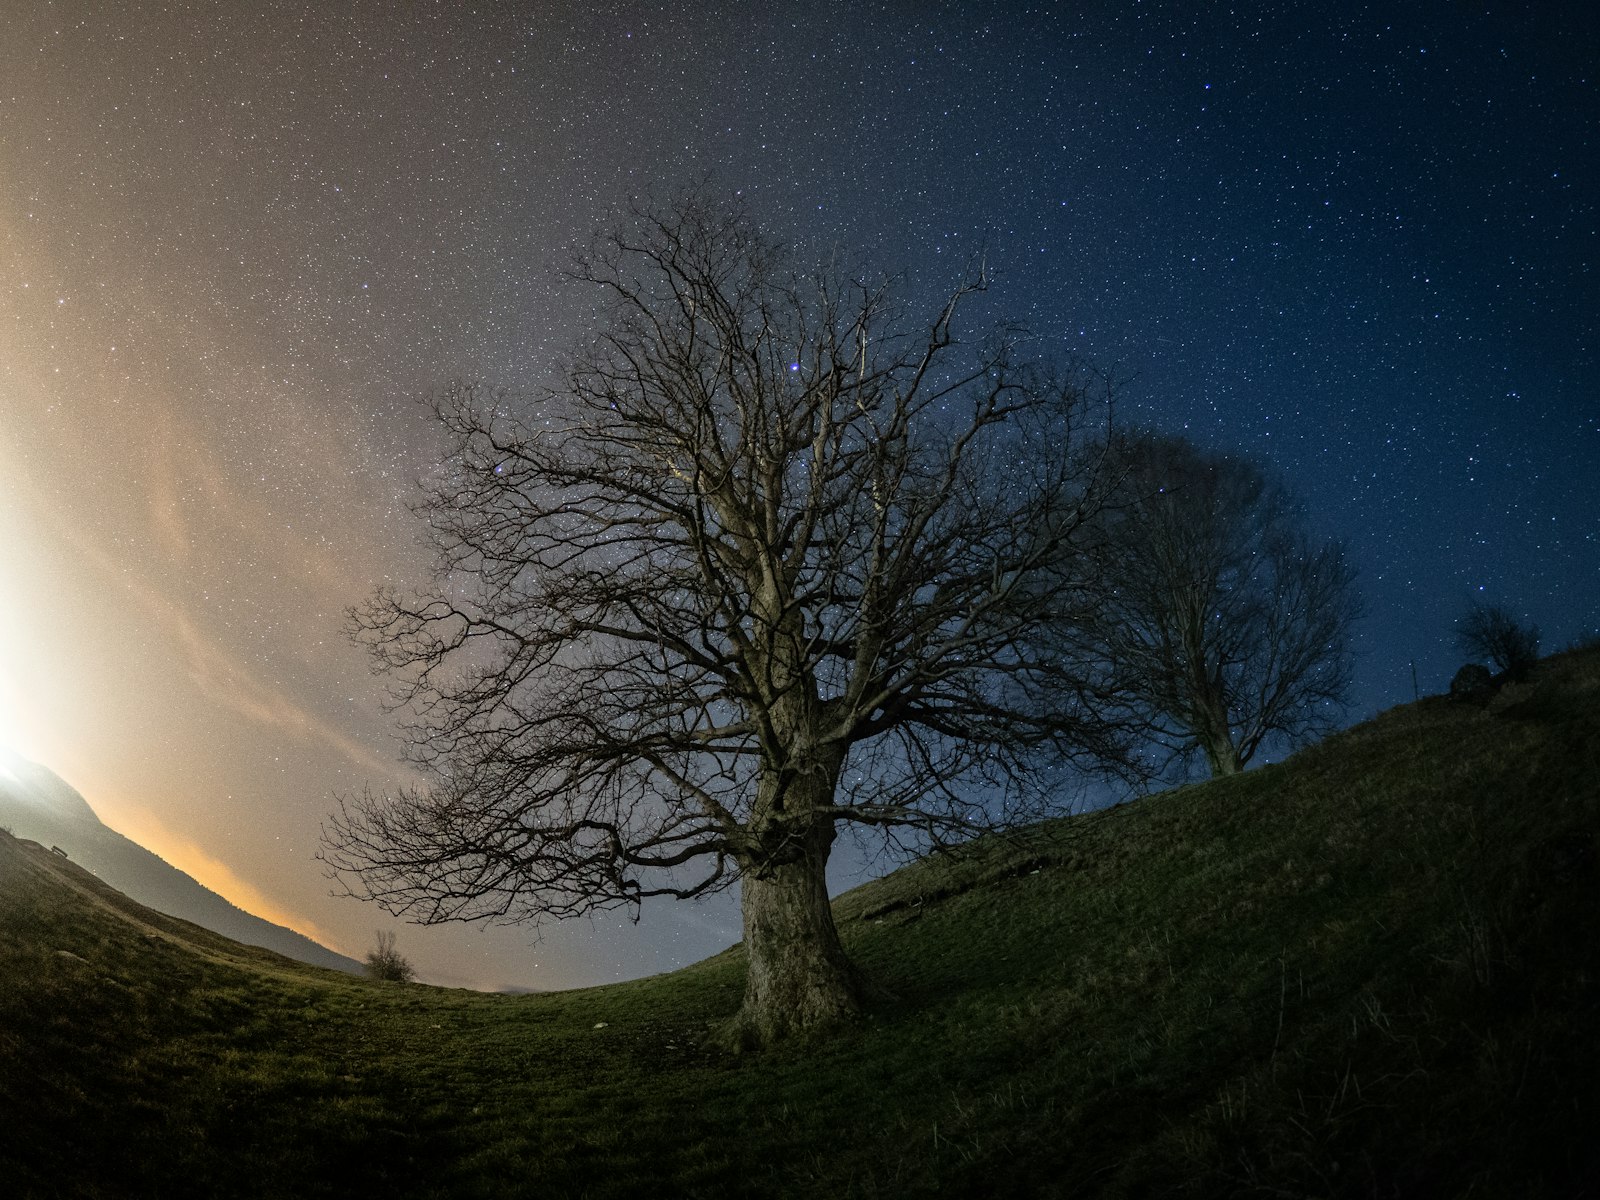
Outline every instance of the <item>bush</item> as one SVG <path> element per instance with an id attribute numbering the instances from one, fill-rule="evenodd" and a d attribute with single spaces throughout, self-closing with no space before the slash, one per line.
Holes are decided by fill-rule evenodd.
<path id="1" fill-rule="evenodd" d="M 396 936 L 391 932 L 379 931 L 376 935 L 377 943 L 375 949 L 369 952 L 366 958 L 367 974 L 373 979 L 404 983 L 412 981 L 416 975 L 414 969 L 407 959 L 396 949 Z"/>
<path id="2" fill-rule="evenodd" d="M 1458 621 L 1456 637 L 1460 649 L 1469 656 L 1489 662 L 1501 672 L 1512 677 L 1521 676 L 1537 660 L 1541 633 L 1536 625 L 1523 625 L 1501 606 L 1476 604 Z"/>
<path id="3" fill-rule="evenodd" d="M 1487 702 L 1495 692 L 1492 676 L 1486 667 L 1478 663 L 1469 663 L 1461 667 L 1452 679 L 1449 689 L 1449 695 L 1452 700 L 1468 703 L 1482 704 Z"/>

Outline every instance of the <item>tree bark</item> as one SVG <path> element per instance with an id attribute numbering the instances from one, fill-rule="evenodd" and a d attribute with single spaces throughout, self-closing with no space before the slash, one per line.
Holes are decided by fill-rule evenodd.
<path id="1" fill-rule="evenodd" d="M 1241 773 L 1243 766 L 1241 756 L 1229 737 L 1224 734 L 1208 736 L 1203 743 L 1213 778 Z"/>
<path id="2" fill-rule="evenodd" d="M 818 821 L 802 836 L 799 853 L 787 860 L 747 870 L 741 879 L 744 944 L 748 968 L 745 994 L 741 1009 L 720 1039 L 736 1050 L 762 1047 L 798 1031 L 847 1019 L 859 1011 L 861 992 L 857 975 L 840 942 L 826 889 L 826 861 L 835 835 L 831 821 Z"/>
<path id="3" fill-rule="evenodd" d="M 1237 774 L 1243 770 L 1244 760 L 1235 741 L 1229 719 L 1228 705 L 1220 687 L 1207 682 L 1202 688 L 1197 688 L 1203 698 L 1197 712 L 1196 735 L 1206 755 L 1213 778 Z"/>

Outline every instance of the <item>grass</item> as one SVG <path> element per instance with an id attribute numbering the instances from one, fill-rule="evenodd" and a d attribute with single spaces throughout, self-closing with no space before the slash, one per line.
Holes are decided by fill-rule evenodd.
<path id="1" fill-rule="evenodd" d="M 1594 1196 L 1600 1012 L 1596 918 L 1600 916 L 1600 653 L 1558 655 L 1483 711 L 1433 699 L 1394 710 L 1277 765 L 976 844 L 963 854 L 921 861 L 839 898 L 835 909 L 851 954 L 896 997 L 851 1027 L 734 1060 L 701 1049 L 707 1031 L 737 1008 L 743 978 L 738 948 L 683 971 L 608 988 L 505 997 L 366 981 L 305 967 L 142 909 L 48 852 L 0 835 L 0 1165 L 13 1196 L 631 1196 L 635 1195 Z"/>

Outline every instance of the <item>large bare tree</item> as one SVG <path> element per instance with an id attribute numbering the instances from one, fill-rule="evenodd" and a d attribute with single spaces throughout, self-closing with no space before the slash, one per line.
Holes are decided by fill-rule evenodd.
<path id="1" fill-rule="evenodd" d="M 1079 451 L 1090 396 L 1080 380 L 1018 362 L 1014 336 L 963 345 L 955 335 L 958 309 L 979 278 L 910 334 L 887 289 L 826 271 L 804 274 L 740 212 L 694 197 L 633 214 L 622 232 L 598 241 L 574 272 L 609 298 L 604 329 L 567 364 L 562 386 L 535 399 L 454 386 L 435 405 L 454 450 L 419 502 L 438 552 L 438 576 L 422 595 L 381 592 L 353 614 L 355 632 L 394 679 L 412 757 L 428 781 L 416 791 L 345 798 L 325 831 L 323 856 L 349 889 L 415 921 L 560 917 L 660 896 L 695 897 L 740 882 L 748 983 L 731 1038 L 752 1045 L 856 1010 L 861 986 L 833 927 L 824 870 L 840 824 L 849 822 L 927 841 L 961 838 L 1016 814 L 1037 766 L 1115 762 L 1127 749 L 1097 713 L 1053 634 L 1091 602 L 1086 540 L 1098 477 Z"/>
<path id="2" fill-rule="evenodd" d="M 1101 548 L 1106 598 L 1091 620 L 1067 630 L 1106 666 L 1108 684 L 1143 721 L 1154 743 L 1184 756 L 1200 751 L 1214 776 L 1238 773 L 1274 736 L 1292 743 L 1325 730 L 1340 712 L 1351 681 L 1351 630 L 1362 609 L 1351 565 L 1339 540 L 1316 540 L 1307 532 L 1305 516 L 1283 483 L 1246 458 L 1203 450 L 1184 438 L 1135 431 L 1113 441 L 1106 462 L 1119 478 L 1115 496 L 1096 518 L 1105 535 Z"/>

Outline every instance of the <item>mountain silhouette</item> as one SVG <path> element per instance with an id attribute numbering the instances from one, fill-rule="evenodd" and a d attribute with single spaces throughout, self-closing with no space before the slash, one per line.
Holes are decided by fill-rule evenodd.
<path id="1" fill-rule="evenodd" d="M 146 906 L 196 924 L 234 940 L 268 949 L 309 964 L 360 974 L 363 965 L 292 930 L 246 912 L 147 849 L 104 825 L 84 797 L 48 768 L 0 750 L 0 824 L 17 836 L 57 849 L 113 887 Z"/>

